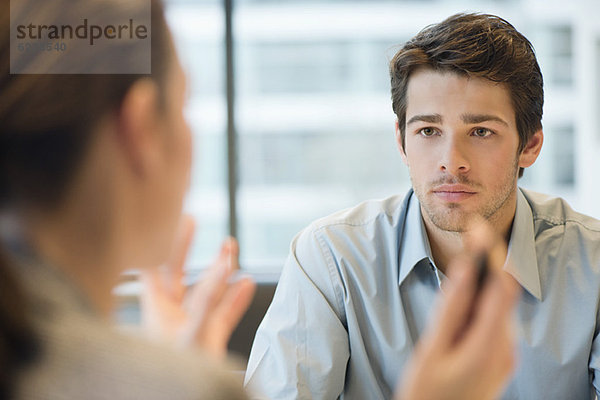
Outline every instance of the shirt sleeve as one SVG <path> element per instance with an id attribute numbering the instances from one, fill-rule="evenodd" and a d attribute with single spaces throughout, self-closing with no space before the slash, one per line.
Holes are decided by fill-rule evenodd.
<path id="1" fill-rule="evenodd" d="M 294 239 L 272 302 L 257 332 L 250 355 L 245 383 L 250 392 L 250 397 L 256 399 L 337 399 L 342 392 L 349 354 L 348 335 L 344 322 L 343 301 L 340 294 L 341 282 L 332 262 L 330 251 L 311 229 L 307 229 Z M 335 285 L 331 278 L 337 279 Z"/>

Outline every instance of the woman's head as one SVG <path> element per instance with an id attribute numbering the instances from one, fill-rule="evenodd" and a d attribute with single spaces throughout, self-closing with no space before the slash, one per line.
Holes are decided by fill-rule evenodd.
<path id="1" fill-rule="evenodd" d="M 7 212 L 20 218 L 26 234 L 43 258 L 53 249 L 75 255 L 84 263 L 72 263 L 87 284 L 85 289 L 102 287 L 118 269 L 159 262 L 167 256 L 181 210 L 182 199 L 187 187 L 190 159 L 190 133 L 183 117 L 185 78 L 175 54 L 160 0 L 51 0 L 45 1 L 17 0 L 10 14 L 13 18 L 52 25 L 75 7 L 83 17 L 101 15 L 104 21 L 136 20 L 143 15 L 150 23 L 150 48 L 141 41 L 109 40 L 97 41 L 92 49 L 79 53 L 88 44 L 84 39 L 68 42 L 69 51 L 77 56 L 62 67 L 68 72 L 75 62 L 90 69 L 87 74 L 47 74 L 55 71 L 57 59 L 50 60 L 44 52 L 11 53 L 9 12 L 0 11 L 0 178 L 0 216 Z M 27 300 L 10 268 L 0 242 L 0 397 L 4 397 L 13 384 L 15 371 L 29 360 L 34 341 L 26 310 Z M 151 74 L 96 74 L 118 61 L 123 67 L 139 65 L 150 62 Z M 17 66 L 37 74 L 10 74 L 10 56 L 19 57 Z M 48 257 L 67 272 L 75 271 L 60 263 L 59 257 Z M 114 263 L 108 266 L 103 258 L 89 257 L 94 253 Z M 151 49 L 150 59 L 144 58 Z"/>
<path id="2" fill-rule="evenodd" d="M 148 241 L 148 261 L 142 257 L 130 261 L 144 263 L 163 256 L 180 212 L 182 197 L 186 187 L 190 154 L 189 131 L 182 116 L 184 77 L 175 54 L 159 0 L 139 0 L 124 2 L 117 0 L 81 0 L 76 3 L 79 9 L 91 15 L 101 13 L 106 21 L 119 21 L 126 17 L 134 19 L 151 9 L 150 33 L 151 43 L 151 73 L 146 75 L 126 74 L 9 74 L 10 41 L 5 35 L 0 44 L 0 99 L 0 208 L 18 212 L 23 215 L 50 215 L 78 205 L 74 203 L 80 199 L 90 199 L 90 194 L 78 196 L 82 190 L 95 190 L 88 212 L 97 214 L 98 220 L 115 225 L 111 219 L 118 218 L 129 224 L 127 234 Z M 148 50 L 141 41 L 110 40 L 94 44 L 93 54 L 80 61 L 87 65 L 100 66 L 114 64 L 116 53 L 127 58 L 123 65 L 142 61 Z M 74 3 L 69 0 L 51 0 L 52 8 L 39 7 L 38 1 L 21 0 L 20 19 L 36 21 L 41 14 L 48 26 Z M 42 52 L 26 59 L 26 63 L 44 70 L 47 57 Z M 71 52 L 77 52 L 77 46 L 88 46 L 88 41 L 69 42 Z M 8 14 L 4 14 L 1 21 L 3 28 L 9 26 Z M 140 252 L 141 248 L 130 246 L 134 250 Z M 118 206 L 121 210 L 110 209 Z"/>

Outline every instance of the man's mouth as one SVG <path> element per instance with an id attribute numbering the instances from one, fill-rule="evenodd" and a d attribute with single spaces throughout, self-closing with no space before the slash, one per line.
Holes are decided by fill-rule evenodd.
<path id="1" fill-rule="evenodd" d="M 460 184 L 445 184 L 443 185 L 437 186 L 432 189 L 432 193 L 437 197 L 442 200 L 448 202 L 459 202 L 467 199 L 478 193 L 475 190 L 468 186 Z"/>

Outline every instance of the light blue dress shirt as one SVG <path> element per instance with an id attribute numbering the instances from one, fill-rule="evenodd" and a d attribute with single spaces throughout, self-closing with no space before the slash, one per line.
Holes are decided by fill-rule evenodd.
<path id="1" fill-rule="evenodd" d="M 444 276 L 434 267 L 418 201 L 410 190 L 404 199 L 398 196 L 378 201 L 369 201 L 314 222 L 294 239 L 273 302 L 257 332 L 249 362 L 245 382 L 256 398 L 283 399 L 391 399 L 398 379 L 429 319 Z M 507 399 L 592 399 L 600 388 L 600 341 L 598 329 L 600 286 L 600 221 L 575 212 L 562 200 L 519 189 L 516 212 L 509 244 L 509 257 L 515 262 L 504 267 L 524 288 L 516 313 L 519 338 L 518 367 L 502 398 Z"/>

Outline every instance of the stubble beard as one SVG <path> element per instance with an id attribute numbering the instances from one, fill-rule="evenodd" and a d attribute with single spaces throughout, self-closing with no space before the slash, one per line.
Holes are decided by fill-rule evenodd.
<path id="1" fill-rule="evenodd" d="M 482 186 L 463 177 L 448 178 L 428 184 L 425 188 L 416 184 L 411 175 L 411 180 L 413 188 L 427 219 L 435 226 L 439 229 L 448 232 L 461 233 L 465 231 L 470 221 L 474 216 L 478 216 L 493 224 L 496 217 L 499 217 L 499 211 L 503 209 L 516 190 L 517 173 L 519 169 L 516 157 L 512 167 L 503 178 L 503 183 L 500 187 L 498 193 L 492 193 L 492 197 L 478 206 L 477 210 L 469 211 L 462 210 L 462 206 L 457 203 L 451 203 L 441 206 L 437 204 L 429 192 L 429 188 L 435 185 L 443 183 L 458 183 L 467 184 L 475 188 L 482 188 Z"/>

